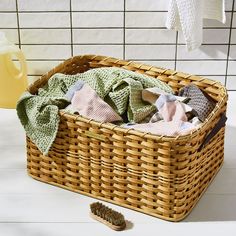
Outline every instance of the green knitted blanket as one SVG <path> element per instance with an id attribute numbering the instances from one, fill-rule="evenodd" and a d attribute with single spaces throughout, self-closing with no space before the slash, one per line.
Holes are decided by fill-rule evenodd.
<path id="1" fill-rule="evenodd" d="M 103 68 L 93 69 L 86 72 L 74 75 L 66 75 L 58 73 L 52 76 L 44 87 L 39 89 L 37 95 L 33 95 L 26 91 L 21 97 L 17 105 L 17 114 L 25 130 L 28 137 L 34 142 L 41 152 L 45 155 L 47 154 L 56 136 L 60 119 L 58 112 L 61 109 L 65 108 L 69 103 L 64 96 L 70 86 L 79 80 L 83 80 L 93 88 L 101 98 L 105 100 L 117 113 L 121 115 L 127 112 L 128 121 L 140 122 L 151 113 L 156 110 L 155 106 L 148 104 L 141 99 L 141 91 L 145 88 L 154 87 L 158 87 L 167 92 L 172 93 L 172 89 L 166 84 L 157 79 L 144 75 L 130 71 L 114 67 L 115 68 Z"/>

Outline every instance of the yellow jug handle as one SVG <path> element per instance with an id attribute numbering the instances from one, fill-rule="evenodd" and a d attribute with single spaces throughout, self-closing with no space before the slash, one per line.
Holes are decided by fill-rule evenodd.
<path id="1" fill-rule="evenodd" d="M 18 52 L 13 52 L 12 54 L 16 55 L 16 56 L 20 63 L 20 70 L 18 74 L 17 75 L 12 73 L 12 70 L 9 70 L 9 71 L 15 79 L 19 79 L 23 77 L 23 76 L 27 74 L 26 61 L 24 56 L 22 52 L 20 51 Z M 9 59 L 11 63 L 15 66 L 15 65 L 12 61 L 10 56 L 9 55 Z M 7 65 L 9 65 L 8 62 Z"/>

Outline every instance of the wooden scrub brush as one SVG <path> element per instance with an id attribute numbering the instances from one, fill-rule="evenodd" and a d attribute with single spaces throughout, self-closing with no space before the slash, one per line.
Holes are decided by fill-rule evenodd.
<path id="1" fill-rule="evenodd" d="M 115 211 L 99 202 L 95 202 L 90 205 L 91 212 L 90 213 L 91 217 L 96 220 L 108 226 L 112 229 L 118 231 L 125 229 L 126 225 L 126 223 L 124 217 L 121 213 Z"/>

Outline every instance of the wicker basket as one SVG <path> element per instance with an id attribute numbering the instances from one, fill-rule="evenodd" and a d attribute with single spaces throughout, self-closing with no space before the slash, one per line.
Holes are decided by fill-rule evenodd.
<path id="1" fill-rule="evenodd" d="M 181 220 L 188 215 L 220 168 L 223 162 L 224 150 L 224 128 L 227 97 L 226 89 L 218 82 L 162 68 L 102 56 L 90 55 L 83 56 L 77 56 L 67 60 L 37 80 L 28 90 L 32 93 L 37 93 L 38 88 L 42 87 L 53 74 L 59 72 L 67 74 L 74 74 L 83 72 L 93 68 L 104 67 L 120 67 L 157 78 L 167 83 L 176 91 L 190 83 L 194 83 L 206 92 L 217 101 L 217 105 L 201 128 L 185 136 L 171 137 L 153 135 L 129 129 L 125 129 L 109 123 L 101 123 L 78 116 L 60 112 L 61 119 L 57 136 L 47 156 L 43 155 L 27 137 L 28 174 L 38 180 L 70 190 L 123 206 L 132 209 L 163 219 L 173 221 Z"/>

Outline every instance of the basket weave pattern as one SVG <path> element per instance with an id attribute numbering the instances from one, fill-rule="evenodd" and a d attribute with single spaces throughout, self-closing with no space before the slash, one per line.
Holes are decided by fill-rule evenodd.
<path id="1" fill-rule="evenodd" d="M 100 56 L 92 55 L 84 56 L 77 56 L 67 60 L 37 80 L 28 90 L 32 93 L 37 93 L 38 88 L 43 86 L 54 73 L 74 74 L 83 72 L 93 68 L 116 66 L 155 77 L 169 84 L 175 92 L 189 83 L 194 83 L 206 92 L 217 101 L 217 105 L 201 128 L 187 135 L 175 137 L 158 136 L 129 129 L 125 129 L 109 123 L 102 123 L 87 119 L 78 115 L 73 115 L 60 112 L 61 119 L 57 136 L 47 156 L 43 155 L 27 137 L 27 166 L 29 175 L 38 180 L 123 206 L 167 220 L 178 221 L 186 217 L 197 202 L 222 165 L 224 153 L 224 127 L 217 133 L 204 148 L 200 149 L 206 135 L 210 132 L 226 109 L 227 96 L 226 89 L 219 83 L 207 79 L 157 67 Z"/>

